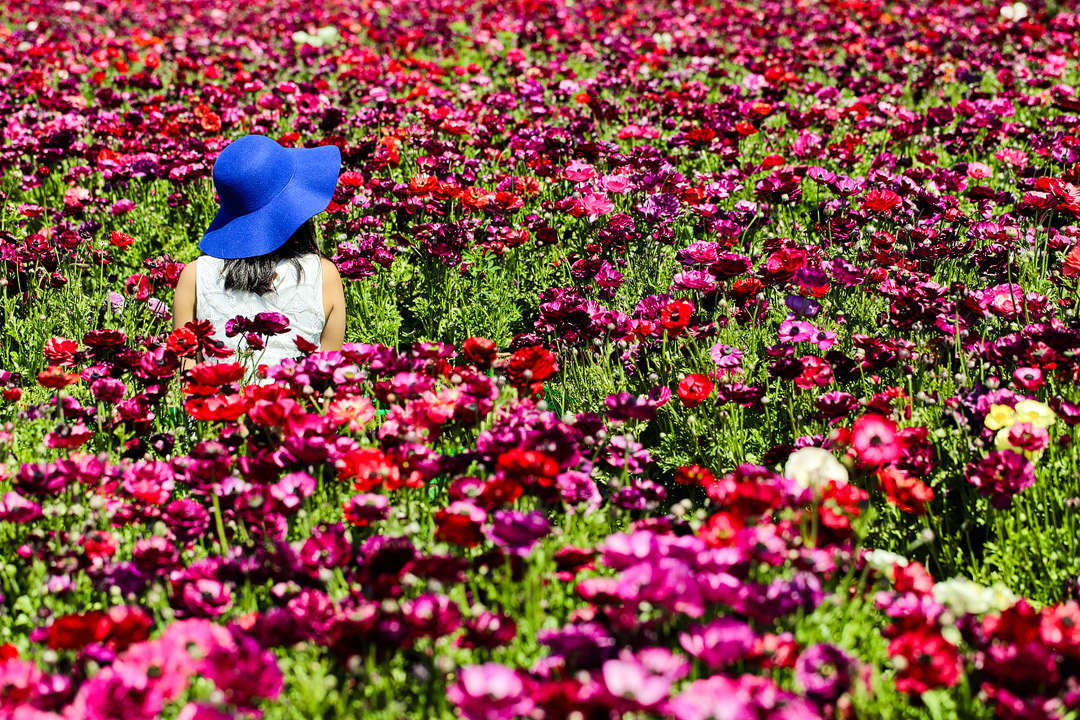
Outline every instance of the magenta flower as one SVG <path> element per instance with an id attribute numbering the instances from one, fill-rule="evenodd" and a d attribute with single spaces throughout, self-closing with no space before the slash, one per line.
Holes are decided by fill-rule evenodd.
<path id="1" fill-rule="evenodd" d="M 496 662 L 463 667 L 459 672 L 457 681 L 447 689 L 447 696 L 467 720 L 513 720 L 531 712 L 535 705 L 526 679 L 517 671 Z"/>
<path id="2" fill-rule="evenodd" d="M 1004 509 L 1011 506 L 1013 496 L 1033 485 L 1035 481 L 1034 466 L 1022 454 L 1009 450 L 993 450 L 979 461 L 968 464 L 966 471 L 967 480 L 979 490 L 980 495 L 990 498 L 990 502 L 995 508 Z"/>
<path id="3" fill-rule="evenodd" d="M 722 668 L 740 659 L 752 650 L 757 636 L 748 623 L 731 617 L 721 617 L 704 626 L 696 625 L 680 635 L 679 640 L 681 647 L 692 656 L 701 660 L 708 666 L 715 669 Z"/>
<path id="4" fill-rule="evenodd" d="M 820 702 L 827 703 L 834 702 L 851 687 L 853 673 L 856 668 L 854 659 L 843 650 L 831 644 L 819 643 L 808 648 L 802 652 L 796 662 L 795 671 L 796 682 L 806 694 Z"/>
<path id="5" fill-rule="evenodd" d="M 532 548 L 538 540 L 548 535 L 551 529 L 550 524 L 541 512 L 535 511 L 528 514 L 513 510 L 499 510 L 494 513 L 488 535 L 492 542 L 516 555 L 528 555 Z"/>
<path id="6" fill-rule="evenodd" d="M 218 645 L 212 649 L 200 666 L 199 673 L 213 681 L 227 702 L 242 709 L 253 709 L 259 700 L 277 698 L 283 687 L 283 677 L 273 652 L 263 648 L 252 638 L 245 636 L 234 637 L 235 644 L 231 646 Z"/>

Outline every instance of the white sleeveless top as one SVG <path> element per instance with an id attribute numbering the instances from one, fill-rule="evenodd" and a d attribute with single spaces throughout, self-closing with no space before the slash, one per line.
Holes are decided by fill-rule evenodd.
<path id="1" fill-rule="evenodd" d="M 266 348 L 262 351 L 254 351 L 247 363 L 253 368 L 259 365 L 275 366 L 285 359 L 300 355 L 294 340 L 298 335 L 313 344 L 319 345 L 326 319 L 322 291 L 322 260 L 317 254 L 308 254 L 299 259 L 302 271 L 298 280 L 295 265 L 287 260 L 278 264 L 271 291 L 261 296 L 250 292 L 225 289 L 223 273 L 224 261 L 210 256 L 200 256 L 196 262 L 196 319 L 210 321 L 215 327 L 214 337 L 235 350 L 247 349 L 243 333 L 231 338 L 226 336 L 226 322 L 238 316 L 253 318 L 259 313 L 276 312 L 285 315 L 289 321 L 289 328 L 285 333 L 266 338 Z M 237 361 L 244 362 L 238 351 Z"/>

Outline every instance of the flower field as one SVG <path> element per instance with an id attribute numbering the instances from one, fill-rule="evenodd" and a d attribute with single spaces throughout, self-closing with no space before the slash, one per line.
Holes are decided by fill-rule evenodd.
<path id="1" fill-rule="evenodd" d="M 649 3 L 636 0 L 326 0 L 13 0 L 0 7 L 0 540 L 0 720 L 365 718 L 783 720 L 823 718 L 1077 718 L 1080 712 L 1080 308 L 1080 8 L 1069 2 L 782 0 Z M 172 289 L 217 207 L 210 176 L 216 154 L 243 133 L 263 133 L 290 147 L 339 146 L 344 168 L 329 211 L 317 218 L 322 248 L 346 280 L 347 345 L 331 353 L 297 342 L 297 359 L 271 368 L 222 347 L 206 322 L 172 329 Z M 289 330 L 289 318 L 266 314 L 230 322 L 252 348 Z"/>

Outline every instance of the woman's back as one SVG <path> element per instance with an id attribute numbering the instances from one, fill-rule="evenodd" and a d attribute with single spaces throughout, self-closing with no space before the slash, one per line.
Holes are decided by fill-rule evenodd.
<path id="1" fill-rule="evenodd" d="M 196 314 L 198 319 L 210 321 L 215 326 L 215 337 L 231 348 L 243 350 L 243 334 L 229 339 L 225 332 L 228 321 L 238 316 L 252 318 L 259 313 L 276 312 L 288 318 L 290 327 L 285 333 L 267 338 L 265 350 L 255 350 L 251 360 L 256 365 L 276 365 L 282 360 L 299 354 L 295 341 L 297 335 L 313 345 L 318 345 L 327 319 L 323 299 L 322 259 L 315 253 L 304 255 L 297 259 L 300 264 L 299 276 L 293 260 L 283 260 L 277 264 L 271 291 L 262 295 L 240 290 L 225 288 L 224 260 L 205 255 L 196 260 Z"/>

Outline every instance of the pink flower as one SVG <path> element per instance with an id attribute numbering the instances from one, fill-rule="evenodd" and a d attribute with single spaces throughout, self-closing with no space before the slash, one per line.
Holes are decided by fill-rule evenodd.
<path id="1" fill-rule="evenodd" d="M 601 185 L 606 192 L 617 194 L 624 194 L 630 191 L 633 187 L 633 183 L 631 179 L 625 175 L 607 175 L 602 178 Z"/>
<path id="2" fill-rule="evenodd" d="M 852 444 L 860 461 L 864 464 L 870 466 L 879 466 L 893 462 L 900 457 L 901 450 L 898 438 L 896 425 L 890 419 L 874 414 L 867 414 L 857 419 L 852 428 Z"/>
<path id="3" fill-rule="evenodd" d="M 467 720 L 510 720 L 530 713 L 535 706 L 524 678 L 518 671 L 497 663 L 492 662 L 481 665 L 466 666 L 459 671 L 457 682 L 448 688 L 447 695 Z"/>
<path id="4" fill-rule="evenodd" d="M 617 658 L 606 661 L 601 668 L 601 680 L 605 690 L 615 698 L 632 703 L 636 709 L 651 709 L 668 699 L 672 683 L 687 674 L 690 668 L 689 662 L 665 648 L 648 648 L 637 654 L 624 650 Z"/>
<path id="5" fill-rule="evenodd" d="M 223 711 L 202 703 L 189 703 L 182 708 L 177 716 L 177 720 L 231 720 L 234 716 Z"/>
<path id="6" fill-rule="evenodd" d="M 581 203 L 585 214 L 590 220 L 594 220 L 600 216 L 612 212 L 615 206 L 605 194 L 590 193 L 581 198 Z"/>
<path id="7" fill-rule="evenodd" d="M 1028 157 L 1026 153 L 1017 149 L 1005 148 L 996 152 L 994 156 L 995 158 L 1012 166 L 1018 169 L 1023 169 L 1028 163 Z"/>
<path id="8" fill-rule="evenodd" d="M 781 323 L 778 333 L 781 342 L 792 343 L 796 343 L 805 342 L 814 339 L 819 330 L 812 324 L 806 321 L 794 320 L 786 320 Z"/>
<path id="9" fill-rule="evenodd" d="M 598 173 L 592 166 L 579 160 L 575 160 L 568 165 L 564 170 L 563 174 L 566 179 L 576 183 L 583 182 L 597 177 Z"/>
<path id="10" fill-rule="evenodd" d="M 1007 283 L 988 288 L 983 293 L 983 301 L 993 314 L 1006 318 L 1013 318 L 1020 314 L 1024 303 L 1024 291 L 1020 286 L 1014 283 Z"/>
<path id="11" fill-rule="evenodd" d="M 347 425 L 350 432 L 359 432 L 376 416 L 376 411 L 371 401 L 363 396 L 354 395 L 341 398 L 334 401 L 328 406 L 326 415 L 335 426 Z"/>
<path id="12" fill-rule="evenodd" d="M 718 669 L 737 661 L 751 651 L 756 639 L 756 634 L 748 623 L 729 617 L 721 617 L 706 625 L 693 627 L 679 636 L 680 645 L 692 656 L 701 660 L 710 668 Z"/>
<path id="13" fill-rule="evenodd" d="M 1030 392 L 1034 392 L 1041 388 L 1045 383 L 1041 369 L 1030 367 L 1022 367 L 1017 369 L 1013 373 L 1013 378 L 1015 383 L 1022 388 Z"/>
<path id="14" fill-rule="evenodd" d="M 257 641 L 247 635 L 236 638 L 234 646 L 216 646 L 201 664 L 199 670 L 202 675 L 213 681 L 228 703 L 244 709 L 253 709 L 257 700 L 277 698 L 283 687 L 283 676 L 272 651 L 261 647 Z"/>

